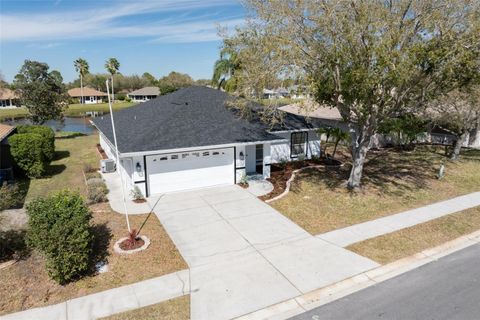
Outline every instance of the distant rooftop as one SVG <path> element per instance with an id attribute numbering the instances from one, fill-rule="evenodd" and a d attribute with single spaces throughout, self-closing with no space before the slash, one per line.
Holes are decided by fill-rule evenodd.
<path id="1" fill-rule="evenodd" d="M 11 90 L 7 88 L 0 88 L 0 100 L 18 99 L 19 98 L 15 91 Z"/>
<path id="2" fill-rule="evenodd" d="M 145 87 L 128 93 L 129 96 L 156 96 L 160 95 L 160 90 L 158 87 L 154 87 L 152 86 L 150 87 Z"/>
<path id="3" fill-rule="evenodd" d="M 83 90 L 83 96 L 107 96 L 107 94 L 105 93 L 89 87 L 84 87 Z M 81 88 L 73 88 L 69 90 L 68 91 L 69 96 L 74 97 L 81 97 L 82 95 Z"/>

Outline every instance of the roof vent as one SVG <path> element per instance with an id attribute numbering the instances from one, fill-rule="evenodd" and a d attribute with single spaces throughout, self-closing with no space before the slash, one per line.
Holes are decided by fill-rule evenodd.
<path id="1" fill-rule="evenodd" d="M 185 102 L 185 105 L 188 105 L 188 102 Z"/>

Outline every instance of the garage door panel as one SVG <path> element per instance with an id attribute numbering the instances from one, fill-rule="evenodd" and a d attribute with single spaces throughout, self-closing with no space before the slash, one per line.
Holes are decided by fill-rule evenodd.
<path id="1" fill-rule="evenodd" d="M 150 156 L 147 157 L 147 166 L 149 189 L 149 194 L 154 194 L 178 191 L 225 184 L 234 184 L 234 161 L 233 148 L 228 149 L 212 150 L 207 150 L 185 153 Z"/>

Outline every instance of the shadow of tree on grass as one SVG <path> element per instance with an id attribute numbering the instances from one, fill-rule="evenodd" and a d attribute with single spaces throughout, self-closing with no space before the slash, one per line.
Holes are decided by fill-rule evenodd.
<path id="1" fill-rule="evenodd" d="M 108 259 L 109 253 L 108 251 L 110 242 L 113 236 L 111 230 L 106 223 L 100 223 L 102 224 L 97 224 L 91 227 L 91 230 L 93 234 L 92 253 L 90 260 L 90 264 L 88 272 L 88 275 L 92 275 L 97 272 L 96 267 L 97 263 L 106 263 Z"/>

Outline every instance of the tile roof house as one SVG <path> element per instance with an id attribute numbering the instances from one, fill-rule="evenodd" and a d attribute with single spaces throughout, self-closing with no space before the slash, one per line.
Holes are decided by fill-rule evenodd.
<path id="1" fill-rule="evenodd" d="M 116 166 L 131 188 L 138 186 L 146 196 L 164 193 L 218 185 L 238 183 L 244 175 L 254 174 L 268 178 L 270 174 L 270 164 L 320 155 L 320 142 L 315 130 L 319 124 L 298 115 L 283 113 L 280 122 L 272 126 L 261 121 L 259 113 L 264 107 L 251 102 L 251 113 L 248 118 L 242 117 L 238 111 L 230 105 L 237 99 L 224 92 L 206 87 L 188 87 L 126 109 L 112 113 L 115 123 L 120 163 Z M 100 144 L 110 159 L 115 159 L 115 150 L 110 114 L 91 120 L 100 132 Z"/>
<path id="2" fill-rule="evenodd" d="M 154 99 L 160 95 L 160 89 L 157 87 L 152 87 L 145 87 L 131 92 L 126 95 L 135 102 L 144 102 L 149 100 Z"/>
<path id="3" fill-rule="evenodd" d="M 92 88 L 87 87 L 83 87 L 83 94 L 82 92 L 82 88 L 73 88 L 69 90 L 68 91 L 68 95 L 73 98 L 78 99 L 78 103 L 90 104 L 103 103 L 107 96 L 107 93 L 102 92 Z M 82 95 L 83 97 L 83 103 L 82 100 Z"/>
<path id="4" fill-rule="evenodd" d="M 19 97 L 17 93 L 14 91 L 7 88 L 0 88 L 0 109 L 3 108 L 13 108 L 20 107 Z"/>

